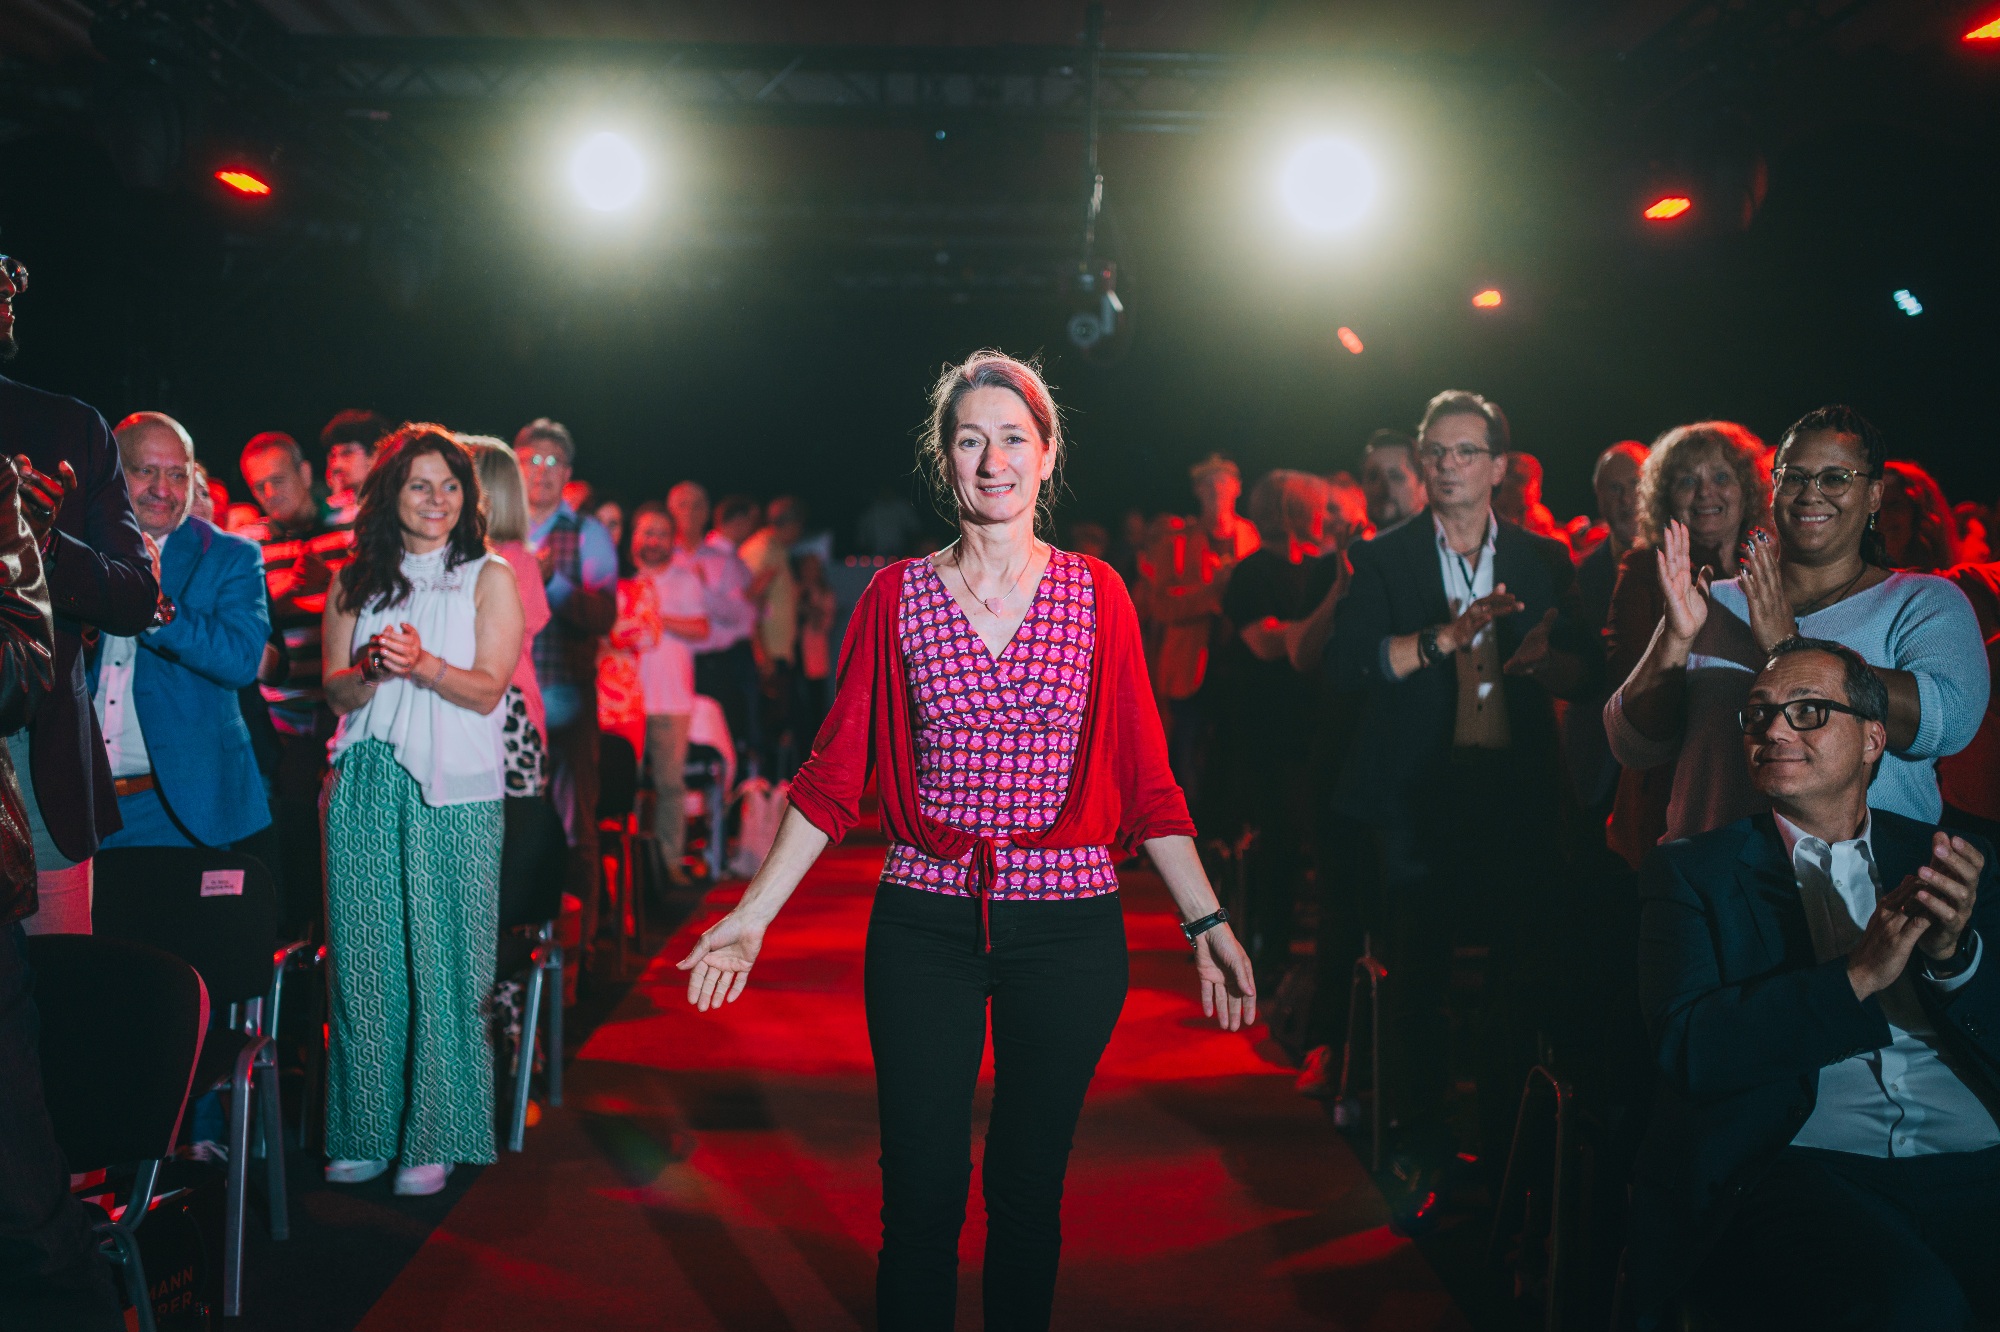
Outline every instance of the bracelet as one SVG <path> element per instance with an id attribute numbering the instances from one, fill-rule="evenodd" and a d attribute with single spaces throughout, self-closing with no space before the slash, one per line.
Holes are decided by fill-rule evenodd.
<path id="1" fill-rule="evenodd" d="M 372 687 L 378 686 L 383 678 L 378 653 L 372 642 L 363 652 L 360 664 L 360 670 L 363 682 Z"/>
<path id="2" fill-rule="evenodd" d="M 1434 627 L 1422 630 L 1418 633 L 1420 654 L 1425 665 L 1434 666 L 1441 664 L 1448 656 L 1439 647 L 1439 630 Z"/>
<path id="3" fill-rule="evenodd" d="M 434 691 L 440 687 L 449 668 L 448 663 L 440 656 L 438 659 L 439 665 L 434 677 L 422 683 L 422 687 Z"/>
<path id="4" fill-rule="evenodd" d="M 1191 947 L 1200 936 L 1216 926 L 1227 923 L 1229 919 L 1226 910 L 1218 908 L 1215 912 L 1192 922 L 1184 922 L 1181 927 Z"/>

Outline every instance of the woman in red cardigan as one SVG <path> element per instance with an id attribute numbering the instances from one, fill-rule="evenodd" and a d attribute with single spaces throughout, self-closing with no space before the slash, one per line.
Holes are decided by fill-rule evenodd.
<path id="1" fill-rule="evenodd" d="M 1232 1032 L 1256 1020 L 1252 971 L 1202 871 L 1185 802 L 1169 771 L 1132 600 L 1109 565 L 1036 540 L 1038 505 L 1062 458 L 1061 422 L 1047 387 L 1031 365 L 983 351 L 941 376 L 919 458 L 956 505 L 962 535 L 945 552 L 884 568 L 857 604 L 842 650 L 833 707 L 801 771 L 774 847 L 734 910 L 705 932 L 686 959 L 690 1001 L 703 1011 L 741 996 L 768 926 L 822 850 L 851 829 L 872 767 L 890 849 L 871 917 L 865 965 L 866 1006 L 880 1101 L 884 1206 L 876 1301 L 881 1329 L 950 1329 L 956 1302 L 956 1258 L 969 1184 L 971 1112 L 990 1008 L 996 1078 L 984 1163 L 988 1229 L 983 1286 L 988 1331 L 1047 1328 L 1060 1246 L 1060 1197 L 1076 1119 L 1125 997 L 1128 963 L 1114 864 L 1142 845 L 1174 896 L 1194 950 L 1204 1010 Z"/>

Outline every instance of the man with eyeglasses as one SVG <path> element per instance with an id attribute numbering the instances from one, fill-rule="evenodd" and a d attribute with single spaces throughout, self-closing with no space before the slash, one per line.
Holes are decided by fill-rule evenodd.
<path id="1" fill-rule="evenodd" d="M 549 623 L 534 637 L 531 654 L 545 709 L 549 791 L 564 822 L 571 850 L 567 878 L 568 889 L 583 905 L 584 948 L 592 946 L 596 930 L 599 874 L 597 821 L 599 735 L 596 656 L 599 639 L 611 629 L 616 616 L 617 551 L 606 529 L 594 518 L 579 515 L 563 496 L 571 479 L 576 447 L 568 429 L 546 416 L 527 423 L 515 436 L 514 450 L 523 472 L 529 519 L 528 547 L 535 552 L 551 613 Z"/>
<path id="2" fill-rule="evenodd" d="M 1385 989 L 1390 1114 L 1405 1127 L 1416 1157 L 1440 1163 L 1453 1155 L 1443 1109 L 1451 1075 L 1443 1010 L 1455 942 L 1489 947 L 1486 1028 L 1477 1036 L 1483 1152 L 1503 1151 L 1535 1027 L 1523 1009 L 1523 948 L 1563 872 L 1556 848 L 1562 785 L 1552 698 L 1588 686 L 1598 661 L 1597 641 L 1578 616 L 1574 572 L 1567 546 L 1495 517 L 1492 497 L 1505 475 L 1510 432 L 1501 409 L 1478 394 L 1447 390 L 1428 403 L 1415 443 L 1429 505 L 1405 525 L 1352 548 L 1351 590 L 1339 608 L 1326 664 L 1336 683 L 1365 693 L 1361 722 L 1334 789 L 1335 840 L 1350 859 L 1373 860 L 1378 902 L 1357 912 L 1353 935 L 1369 927 L 1392 979 Z M 1416 1199 L 1435 1193 L 1435 1177 L 1419 1172 Z"/>
<path id="3" fill-rule="evenodd" d="M 90 933 L 91 860 L 103 836 L 120 827 L 115 790 L 85 683 L 81 652 L 86 631 L 133 636 L 172 618 L 171 604 L 160 597 L 157 564 L 135 520 L 110 432 L 99 412 L 75 399 L 47 393 L 0 376 L 0 449 L 14 458 L 21 477 L 21 507 L 40 549 L 55 620 L 55 687 L 39 702 L 27 728 L 7 740 L 22 785 L 38 870 L 40 910 L 25 923 L 29 932 Z M 28 289 L 28 268 L 18 259 L 0 255 L 0 361 L 17 352 L 15 303 Z"/>
<path id="4" fill-rule="evenodd" d="M 1882 808 L 1869 794 L 1890 742 L 1890 694 L 1878 671 L 1849 647 L 1795 636 L 1776 643 L 1736 714 L 1741 760 L 1771 810 L 1657 849 L 1643 871 L 1640 987 L 1661 1081 L 1636 1172 L 1627 1274 L 1643 1327 L 1662 1326 L 1663 1304 L 1680 1291 L 1735 1327 L 1960 1329 L 2000 1314 L 2000 1096 L 2000 970 L 1983 953 L 2000 928 L 1991 845 Z"/>

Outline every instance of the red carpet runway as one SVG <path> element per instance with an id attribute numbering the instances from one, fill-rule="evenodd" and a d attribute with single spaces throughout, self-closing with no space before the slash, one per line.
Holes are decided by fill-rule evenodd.
<path id="1" fill-rule="evenodd" d="M 717 1328 L 729 1332 L 844 1332 L 872 1327 L 873 1258 L 879 1235 L 873 1080 L 860 997 L 863 937 L 881 846 L 853 843 L 826 855 L 774 927 L 744 999 L 720 1013 L 694 1014 L 671 962 L 735 892 L 722 890 L 653 961 L 648 975 L 577 1055 L 565 1104 L 529 1133 L 527 1151 L 485 1171 L 361 1325 L 368 1331 Z M 1292 1093 L 1290 1071 L 1259 1054 L 1262 1031 L 1225 1035 L 1201 1019 L 1186 950 L 1163 888 L 1148 874 L 1126 876 L 1126 914 L 1134 962 L 1131 994 L 1083 1115 L 1069 1176 L 1056 1328 L 1095 1332 L 1123 1329 L 1428 1329 L 1466 1326 L 1419 1252 L 1386 1233 L 1381 1198 L 1319 1107 Z M 977 1178 L 962 1246 L 960 1328 L 979 1327 L 978 1268 L 983 1236 Z"/>

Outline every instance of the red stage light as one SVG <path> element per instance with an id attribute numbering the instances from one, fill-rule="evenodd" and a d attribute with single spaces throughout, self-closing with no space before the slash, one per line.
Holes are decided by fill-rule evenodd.
<path id="1" fill-rule="evenodd" d="M 1363 341 L 1350 327 L 1342 326 L 1337 329 L 1337 337 L 1342 346 L 1353 355 L 1361 355 L 1365 349 Z"/>
<path id="2" fill-rule="evenodd" d="M 2000 43 L 2000 18 L 1996 18 L 1986 23 L 1976 27 L 1966 33 L 1963 40 L 1967 42 L 1993 42 Z"/>
<path id="3" fill-rule="evenodd" d="M 1643 216 L 1650 221 L 1666 221 L 1682 216 L 1692 208 L 1692 200 L 1685 196 L 1671 195 L 1661 197 L 1644 209 Z"/>
<path id="4" fill-rule="evenodd" d="M 240 169 L 225 169 L 214 172 L 214 178 L 233 192 L 247 196 L 269 196 L 273 189 L 268 182 L 252 172 Z"/>
<path id="5" fill-rule="evenodd" d="M 1471 299 L 1471 303 L 1475 308 L 1484 309 L 1493 309 L 1501 307 L 1504 299 L 1502 293 L 1497 289 L 1489 288 L 1476 293 Z"/>

